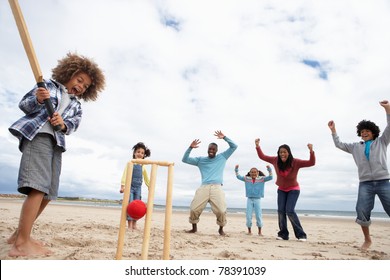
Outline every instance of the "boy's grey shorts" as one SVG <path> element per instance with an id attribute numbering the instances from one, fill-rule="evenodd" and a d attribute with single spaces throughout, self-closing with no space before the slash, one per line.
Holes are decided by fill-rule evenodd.
<path id="1" fill-rule="evenodd" d="M 53 200 L 58 197 L 59 179 L 61 171 L 62 155 L 62 150 L 56 145 L 56 141 L 52 135 L 44 133 L 38 133 L 32 141 L 23 138 L 22 147 L 22 155 L 19 172 L 18 181 L 18 191 L 23 194 L 28 194 L 33 189 L 40 191 L 45 193 L 45 199 Z"/>

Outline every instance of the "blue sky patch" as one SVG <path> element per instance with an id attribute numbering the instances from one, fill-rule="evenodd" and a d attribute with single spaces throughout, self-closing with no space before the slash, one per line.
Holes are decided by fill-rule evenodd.
<path id="1" fill-rule="evenodd" d="M 166 26 L 171 28 L 175 30 L 176 31 L 180 31 L 180 22 L 174 18 L 170 17 L 163 17 L 162 19 L 162 23 Z"/>
<path id="2" fill-rule="evenodd" d="M 304 59 L 303 58 L 302 63 L 308 66 L 317 70 L 318 72 L 318 74 L 321 79 L 328 80 L 328 75 L 326 71 L 320 62 L 316 60 Z"/>

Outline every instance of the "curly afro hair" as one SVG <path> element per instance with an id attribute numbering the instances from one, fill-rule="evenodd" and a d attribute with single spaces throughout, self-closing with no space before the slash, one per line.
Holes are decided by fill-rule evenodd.
<path id="1" fill-rule="evenodd" d="M 370 130 L 372 132 L 374 141 L 379 135 L 380 133 L 380 128 L 373 122 L 365 120 L 361 120 L 356 127 L 357 129 L 357 134 L 360 138 L 361 134 L 361 131 L 364 129 Z"/>
<path id="2" fill-rule="evenodd" d="M 58 65 L 52 69 L 52 78 L 58 82 L 62 84 L 66 84 L 75 74 L 79 72 L 83 72 L 89 75 L 92 81 L 92 83 L 85 92 L 84 94 L 79 97 L 85 101 L 95 101 L 98 97 L 98 93 L 102 91 L 105 87 L 105 77 L 102 71 L 94 61 L 86 57 L 79 55 L 75 53 L 67 53 L 66 57 L 58 60 Z"/>

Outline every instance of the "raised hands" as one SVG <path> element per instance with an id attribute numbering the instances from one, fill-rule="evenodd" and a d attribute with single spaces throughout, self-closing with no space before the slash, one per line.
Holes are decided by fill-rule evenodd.
<path id="1" fill-rule="evenodd" d="M 217 130 L 216 132 L 215 130 L 214 136 L 217 136 L 218 139 L 222 139 L 226 136 L 219 130 Z"/>
<path id="2" fill-rule="evenodd" d="M 384 100 L 380 102 L 379 102 L 381 106 L 385 109 L 387 114 L 390 114 L 390 105 L 389 101 L 385 100 Z"/>
<path id="3" fill-rule="evenodd" d="M 198 148 L 200 143 L 202 142 L 198 139 L 195 139 L 190 145 L 191 148 Z"/>
<path id="4" fill-rule="evenodd" d="M 328 122 L 328 126 L 330 129 L 332 133 L 332 134 L 336 134 L 336 129 L 335 122 L 332 120 Z"/>

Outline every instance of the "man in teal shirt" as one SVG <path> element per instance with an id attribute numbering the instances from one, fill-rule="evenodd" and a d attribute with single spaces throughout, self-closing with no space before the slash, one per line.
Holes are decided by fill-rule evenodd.
<path id="1" fill-rule="evenodd" d="M 208 157 L 190 157 L 191 150 L 198 147 L 201 142 L 199 139 L 195 139 L 185 153 L 182 160 L 185 163 L 197 166 L 200 170 L 202 182 L 200 187 L 196 191 L 195 195 L 190 206 L 190 214 L 189 221 L 192 225 L 192 230 L 186 232 L 193 233 L 197 232 L 197 223 L 199 222 L 199 218 L 207 203 L 210 203 L 212 211 L 216 216 L 220 235 L 225 235 L 223 228 L 226 224 L 226 209 L 227 209 L 224 192 L 222 188 L 223 182 L 223 173 L 227 160 L 233 153 L 237 149 L 237 145 L 220 131 L 216 131 L 214 135 L 219 139 L 224 139 L 229 144 L 229 148 L 225 151 L 217 155 L 218 147 L 217 143 L 210 143 L 208 147 Z"/>

